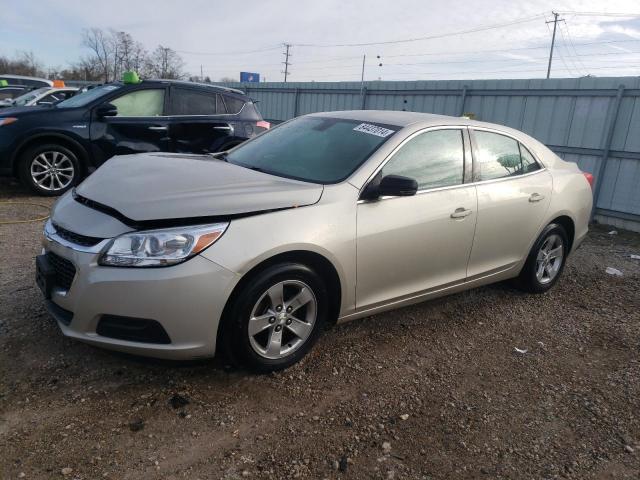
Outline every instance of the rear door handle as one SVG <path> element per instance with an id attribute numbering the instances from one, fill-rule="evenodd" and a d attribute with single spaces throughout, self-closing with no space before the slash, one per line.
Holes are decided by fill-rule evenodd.
<path id="1" fill-rule="evenodd" d="M 532 193 L 529 198 L 529 202 L 533 203 L 538 202 L 544 199 L 545 198 L 543 195 L 536 193 Z"/>
<path id="2" fill-rule="evenodd" d="M 166 126 L 149 126 L 148 128 L 149 130 L 158 131 L 165 131 L 169 128 Z"/>
<path id="3" fill-rule="evenodd" d="M 471 214 L 473 210 L 469 210 L 462 207 L 455 209 L 455 211 L 449 216 L 453 219 L 457 219 L 464 218 Z"/>

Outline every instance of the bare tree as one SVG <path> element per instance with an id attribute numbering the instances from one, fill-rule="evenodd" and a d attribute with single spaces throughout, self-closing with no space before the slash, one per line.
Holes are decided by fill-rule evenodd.
<path id="1" fill-rule="evenodd" d="M 34 52 L 28 51 L 19 51 L 13 59 L 5 57 L 0 57 L 0 72 L 5 73 L 10 73 L 20 75 L 45 77 L 46 75 L 41 62 L 35 57 Z"/>
<path id="2" fill-rule="evenodd" d="M 111 78 L 111 73 L 113 54 L 113 43 L 109 37 L 102 29 L 96 28 L 92 28 L 83 31 L 83 45 L 88 48 L 91 52 L 90 56 L 85 58 L 85 62 L 93 63 L 102 73 L 102 81 L 109 82 Z"/>
<path id="3" fill-rule="evenodd" d="M 231 77 L 225 77 L 227 76 L 220 78 L 220 82 L 228 83 L 230 82 L 234 82 L 238 81 L 236 79 Z"/>
<path id="4" fill-rule="evenodd" d="M 172 79 L 185 78 L 184 63 L 179 54 L 170 48 L 160 45 L 150 55 L 141 43 L 137 41 L 127 32 L 111 30 L 105 31 L 99 28 L 91 28 L 83 31 L 82 36 L 82 43 L 88 50 L 88 54 L 73 62 L 66 68 L 52 67 L 46 72 L 42 64 L 32 52 L 18 52 L 15 58 L 0 56 L 0 73 L 6 72 L 15 74 L 55 78 L 107 82 L 119 79 L 124 71 L 138 71 L 142 76 Z M 211 81 L 208 77 L 204 81 Z"/>
<path id="5" fill-rule="evenodd" d="M 177 52 L 176 52 L 170 48 L 159 45 L 149 57 L 148 59 L 145 73 L 151 77 L 167 79 L 177 79 L 184 78 L 184 62 Z"/>

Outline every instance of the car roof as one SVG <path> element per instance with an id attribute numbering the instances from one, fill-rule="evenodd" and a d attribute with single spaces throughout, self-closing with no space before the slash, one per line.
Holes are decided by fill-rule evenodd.
<path id="1" fill-rule="evenodd" d="M 155 82 L 175 84 L 184 86 L 189 87 L 197 87 L 213 89 L 224 92 L 228 93 L 232 93 L 240 95 L 244 95 L 246 93 L 241 90 L 208 83 L 192 82 L 183 80 L 167 79 L 151 79 L 147 80 L 143 80 L 142 83 Z"/>
<path id="2" fill-rule="evenodd" d="M 75 91 L 79 90 L 79 87 L 70 86 L 66 86 L 64 87 L 51 87 L 50 86 L 49 91 L 53 92 L 54 91 L 62 91 L 60 90 L 67 91 Z M 47 88 L 45 87 L 40 87 L 43 88 Z"/>
<path id="3" fill-rule="evenodd" d="M 416 112 L 377 110 L 354 110 L 350 111 L 344 111 L 322 112 L 311 114 L 309 116 L 314 116 L 338 118 L 360 121 L 366 121 L 404 127 L 416 123 L 424 123 L 438 125 L 455 123 L 459 125 L 464 118 L 456 117 Z"/>
<path id="4" fill-rule="evenodd" d="M 418 112 L 375 110 L 354 110 L 350 111 L 342 111 L 320 112 L 307 115 L 312 116 L 339 118 L 367 122 L 372 122 L 400 127 L 405 127 L 411 125 L 419 125 L 424 127 L 453 125 L 458 126 L 470 126 L 490 128 L 507 132 L 523 135 L 523 132 L 515 130 L 507 126 L 474 120 L 466 117 L 459 117 Z"/>
<path id="5" fill-rule="evenodd" d="M 32 80 L 41 82 L 46 83 L 49 85 L 53 85 L 53 82 L 50 80 L 38 77 L 25 76 L 21 75 L 5 74 L 0 74 L 0 78 L 11 79 L 15 79 Z"/>

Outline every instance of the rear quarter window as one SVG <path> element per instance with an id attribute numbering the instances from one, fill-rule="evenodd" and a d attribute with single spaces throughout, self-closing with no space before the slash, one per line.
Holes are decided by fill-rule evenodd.
<path id="1" fill-rule="evenodd" d="M 236 114 L 240 112 L 245 103 L 244 101 L 233 97 L 228 96 L 224 96 L 224 102 L 226 106 L 227 113 L 232 114 Z"/>

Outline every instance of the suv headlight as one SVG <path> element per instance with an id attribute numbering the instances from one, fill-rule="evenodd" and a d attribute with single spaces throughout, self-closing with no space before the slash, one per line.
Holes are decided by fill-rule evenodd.
<path id="1" fill-rule="evenodd" d="M 211 245 L 222 236 L 229 224 L 228 222 L 216 224 L 132 232 L 117 237 L 109 243 L 100 257 L 98 263 L 104 266 L 131 267 L 160 267 L 173 265 L 184 261 L 199 253 Z"/>

